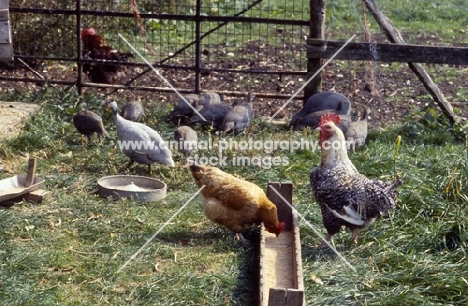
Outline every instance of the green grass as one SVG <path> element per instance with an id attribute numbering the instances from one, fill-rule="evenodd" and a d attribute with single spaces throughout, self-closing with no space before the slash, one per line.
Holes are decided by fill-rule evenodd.
<path id="1" fill-rule="evenodd" d="M 43 105 L 42 111 L 31 118 L 22 133 L 17 137 L 0 143 L 0 154 L 3 164 L 8 164 L 15 173 L 26 172 L 27 153 L 38 158 L 37 172 L 46 179 L 46 188 L 53 196 L 40 205 L 21 202 L 8 209 L 0 209 L 0 292 L 4 305 L 119 305 L 132 303 L 139 305 L 157 304 L 164 300 L 164 305 L 255 305 L 257 297 L 258 260 L 256 250 L 238 245 L 228 231 L 205 220 L 198 196 L 120 273 L 115 273 L 195 192 L 196 188 L 187 168 L 181 167 L 182 156 L 175 152 L 177 167 L 154 166 L 155 176 L 168 183 L 168 197 L 162 201 L 154 203 L 138 203 L 131 200 L 108 200 L 96 196 L 96 180 L 103 176 L 121 173 L 127 159 L 116 146 L 116 134 L 110 114 L 100 107 L 100 100 L 95 96 L 79 97 L 73 89 L 63 90 L 47 87 L 30 95 L 3 97 L 30 100 Z M 357 270 L 353 271 L 331 252 L 318 250 L 319 238 L 303 223 L 300 228 L 307 304 L 331 305 L 393 305 L 400 303 L 432 305 L 468 303 L 466 295 L 468 276 L 465 250 L 466 246 L 468 213 L 466 193 L 468 172 L 464 133 L 449 127 L 444 120 L 433 122 L 429 110 L 424 117 L 416 114 L 406 123 L 370 133 L 367 147 L 350 155 L 357 168 L 371 178 L 391 179 L 396 174 L 404 177 L 398 208 L 392 215 L 361 231 L 358 247 L 349 246 L 350 232 L 343 232 L 335 237 L 335 246 Z M 294 204 L 302 215 L 320 231 L 324 232 L 319 209 L 313 197 L 308 181 L 308 172 L 319 161 L 319 153 L 308 150 L 294 152 L 276 151 L 270 155 L 289 158 L 289 164 L 270 168 L 225 166 L 223 170 L 246 178 L 265 188 L 268 181 L 292 181 L 294 185 Z M 83 146 L 85 139 L 75 131 L 71 121 L 74 106 L 81 102 L 87 102 L 89 107 L 102 114 L 110 136 L 100 145 L 94 139 L 89 146 Z M 255 134 L 235 136 L 235 140 L 262 139 L 288 140 L 317 139 L 311 132 L 294 132 L 256 120 L 254 127 Z M 150 108 L 144 122 L 160 130 L 165 139 L 169 139 L 173 128 L 161 118 L 170 111 L 166 105 Z M 270 156 L 254 150 L 228 151 L 227 155 Z M 125 173 L 145 175 L 146 167 L 138 165 Z M 402 144 L 394 161 L 394 140 L 402 134 Z M 247 234 L 254 242 L 258 240 L 258 231 L 252 230 Z M 200 138 L 217 140 L 218 136 L 203 133 Z M 11 173 L 1 173 L 1 178 L 10 177 Z M 324 284 L 316 282 L 317 276 Z"/>
<path id="2" fill-rule="evenodd" d="M 103 108 L 97 95 L 78 96 L 75 89 L 45 87 L 35 92 L 2 90 L 1 100 L 30 102 L 42 105 L 43 109 L 28 121 L 24 130 L 18 137 L 0 142 L 0 165 L 13 172 L 0 171 L 0 179 L 26 171 L 28 155 L 37 157 L 37 172 L 46 179 L 45 189 L 53 196 L 40 205 L 21 202 L 8 209 L 0 208 L 0 294 L 4 305 L 126 305 L 255 305 L 257 300 L 258 257 L 255 249 L 239 246 L 228 231 L 205 220 L 198 196 L 120 273 L 115 273 L 197 190 L 187 168 L 182 167 L 182 155 L 173 153 L 178 167 L 153 166 L 154 176 L 168 183 L 168 198 L 156 203 L 139 203 L 129 200 L 107 200 L 95 195 L 97 178 L 121 173 L 146 175 L 146 167 L 137 164 L 129 171 L 122 170 L 128 160 L 116 146 L 116 133 L 110 113 Z M 302 222 L 300 226 L 306 299 L 308 305 L 467 305 L 468 271 L 466 259 L 468 212 L 467 202 L 468 160 L 467 128 L 460 125 L 452 128 L 431 109 L 422 110 L 416 107 L 407 121 L 371 132 L 366 147 L 349 155 L 361 173 L 373 178 L 390 179 L 396 174 L 404 177 L 397 210 L 360 233 L 358 246 L 349 246 L 350 233 L 344 231 L 335 237 L 335 246 L 357 270 L 352 270 L 331 252 L 318 250 L 319 238 Z M 225 166 L 223 170 L 245 178 L 265 188 L 268 181 L 292 181 L 294 185 L 294 204 L 299 212 L 323 234 L 320 212 L 309 186 L 308 172 L 319 162 L 319 153 L 306 150 L 291 152 L 279 151 L 269 154 L 247 150 L 243 152 L 229 151 L 227 156 L 242 155 L 278 156 L 289 160 L 289 164 L 270 168 Z M 446 2 L 433 9 L 423 1 L 381 1 L 382 9 L 403 32 L 414 33 L 408 44 L 419 34 L 440 36 L 444 42 L 466 41 L 460 29 L 466 28 L 466 5 L 460 1 Z M 331 39 L 348 39 L 350 34 L 361 31 L 360 2 L 329 1 L 327 10 L 328 24 L 333 30 Z M 89 147 L 72 126 L 71 117 L 80 102 L 102 115 L 110 136 L 98 145 L 94 137 Z M 300 134 L 256 119 L 250 135 L 238 135 L 234 139 L 316 140 L 316 135 L 306 131 Z M 165 139 L 171 138 L 173 128 L 162 117 L 169 112 L 170 106 L 154 104 L 145 118 L 145 123 L 159 130 Z M 436 83 L 449 82 L 460 76 L 460 68 L 437 65 L 426 67 Z M 159 39 L 184 44 L 192 39 L 167 29 L 170 33 Z M 460 87 L 450 100 L 467 102 L 467 91 Z M 394 161 L 394 142 L 398 135 L 402 135 L 402 145 Z M 403 63 L 380 68 L 382 73 L 398 71 Z M 354 62 L 340 64 L 341 71 L 356 69 Z M 241 44 L 240 37 L 232 34 L 229 43 L 234 47 Z M 275 8 L 279 19 L 287 8 L 278 3 Z M 386 99 L 397 102 L 408 94 L 399 93 Z M 258 242 L 258 230 L 250 230 L 247 237 Z M 205 140 L 211 137 L 216 141 L 218 137 L 205 132 L 200 137 Z M 210 43 L 217 43 L 219 36 L 212 36 Z M 380 32 L 371 20 L 373 32 Z M 240 31 L 234 27 L 229 31 Z"/>

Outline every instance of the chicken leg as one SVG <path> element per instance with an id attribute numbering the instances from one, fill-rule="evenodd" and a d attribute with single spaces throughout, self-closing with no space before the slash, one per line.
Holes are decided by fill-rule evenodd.
<path id="1" fill-rule="evenodd" d="M 357 238 L 359 230 L 359 228 L 356 228 L 352 230 L 352 234 L 351 239 L 352 244 L 357 244 Z"/>
<path id="2" fill-rule="evenodd" d="M 250 244 L 250 242 L 246 239 L 245 238 L 242 233 L 236 233 L 235 235 L 235 239 L 239 241 L 241 243 L 246 246 L 249 246 Z"/>
<path id="3" fill-rule="evenodd" d="M 331 241 L 332 235 L 328 234 L 325 237 L 325 238 L 321 243 L 319 246 L 319 248 L 328 247 L 327 241 L 328 242 L 330 243 Z"/>

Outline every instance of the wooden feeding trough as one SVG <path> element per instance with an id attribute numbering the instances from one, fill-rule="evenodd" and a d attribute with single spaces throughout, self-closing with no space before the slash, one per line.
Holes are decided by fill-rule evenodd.
<path id="1" fill-rule="evenodd" d="M 266 231 L 263 225 L 261 228 L 260 251 L 260 283 L 259 306 L 300 306 L 305 305 L 304 294 L 304 288 L 302 271 L 301 248 L 297 214 L 293 210 L 291 206 L 292 200 L 292 193 L 293 187 L 292 183 L 275 183 L 269 182 L 267 189 L 267 196 L 277 207 L 279 220 L 286 223 L 283 231 L 278 237 Z"/>
<path id="2" fill-rule="evenodd" d="M 36 203 L 40 203 L 44 197 L 48 195 L 47 191 L 41 189 L 44 184 L 44 179 L 35 175 L 36 160 L 34 158 L 30 158 L 28 164 L 28 170 L 26 174 L 22 174 L 6 179 L 0 180 L 0 206 L 4 206 L 9 207 L 20 201 L 25 200 Z"/>

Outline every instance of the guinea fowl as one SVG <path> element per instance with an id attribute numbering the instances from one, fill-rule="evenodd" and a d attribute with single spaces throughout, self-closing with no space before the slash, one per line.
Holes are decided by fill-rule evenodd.
<path id="1" fill-rule="evenodd" d="M 239 132 L 245 129 L 250 127 L 251 120 L 253 119 L 253 115 L 252 102 L 253 94 L 248 92 L 247 102 L 240 101 L 238 100 L 234 101 L 232 105 L 233 107 L 228 113 L 225 117 L 222 125 L 221 130 L 225 133 L 230 131 Z"/>
<path id="2" fill-rule="evenodd" d="M 300 118 L 306 116 L 311 113 L 315 112 L 329 109 L 336 110 L 335 113 L 340 114 L 349 115 L 351 110 L 351 103 L 349 99 L 345 96 L 339 93 L 326 91 L 321 92 L 317 93 L 308 98 L 302 109 L 295 115 L 293 117 L 290 123 L 291 126 L 295 126 Z"/>
<path id="3" fill-rule="evenodd" d="M 336 114 L 337 110 L 331 109 L 325 109 L 327 110 L 317 111 L 309 114 L 298 119 L 294 128 L 295 131 L 302 131 L 304 128 L 309 127 L 313 130 L 318 128 L 320 120 L 323 115 L 330 114 Z M 351 123 L 352 119 L 350 115 L 340 114 L 340 122 L 337 126 L 345 133 L 346 133 Z M 338 107 L 338 112 L 341 108 L 341 101 Z"/>
<path id="4" fill-rule="evenodd" d="M 136 122 L 140 121 L 144 114 L 144 109 L 143 105 L 141 101 L 141 97 L 139 97 L 137 101 L 131 101 L 124 105 L 124 106 L 121 111 L 121 115 L 124 119 Z"/>
<path id="5" fill-rule="evenodd" d="M 205 91 L 207 92 L 202 92 L 199 96 L 199 98 L 198 105 L 213 104 L 221 104 L 224 99 L 224 95 L 221 95 L 215 92 L 209 91 Z"/>
<path id="6" fill-rule="evenodd" d="M 353 119 L 348 129 L 345 133 L 345 137 L 347 141 L 354 144 L 352 147 L 354 150 L 364 145 L 367 135 L 368 128 L 368 124 L 367 119 L 371 109 L 366 108 L 364 112 L 360 117 L 356 115 Z"/>
<path id="7" fill-rule="evenodd" d="M 185 99 L 179 98 L 178 103 L 170 113 L 168 117 L 169 120 L 176 124 L 184 124 L 189 122 L 190 118 L 194 112 L 193 108 L 195 108 L 200 97 L 196 94 L 188 94 L 183 96 Z"/>
<path id="8" fill-rule="evenodd" d="M 184 95 L 185 100 L 180 98 L 177 105 L 171 112 L 168 117 L 169 120 L 176 124 L 186 124 L 195 123 L 190 119 L 195 116 L 194 121 L 202 123 L 203 119 L 193 110 L 196 109 L 199 113 L 204 106 L 204 105 L 213 104 L 220 104 L 224 97 L 215 92 L 204 92 L 199 95 L 195 94 L 190 94 Z M 190 105 L 187 103 L 189 101 Z"/>
<path id="9" fill-rule="evenodd" d="M 191 152 L 197 148 L 198 138 L 197 133 L 193 129 L 188 126 L 181 126 L 176 129 L 176 130 L 174 134 L 174 138 L 177 142 L 177 146 L 179 151 L 184 154 L 185 157 L 189 157 L 191 154 Z"/>
<path id="10" fill-rule="evenodd" d="M 200 123 L 203 126 L 209 126 L 209 125 L 213 126 L 216 130 L 220 129 L 226 116 L 232 108 L 232 106 L 223 104 L 213 103 L 210 101 L 204 101 L 204 104 L 197 107 L 197 110 L 203 118 L 196 114 L 191 117 L 190 122 L 192 124 Z M 205 120 L 202 119 L 205 118 Z"/>
<path id="11" fill-rule="evenodd" d="M 100 143 L 101 141 L 101 137 L 106 137 L 107 133 L 103 125 L 102 118 L 94 112 L 89 110 L 82 110 L 73 115 L 73 123 L 78 132 L 82 134 L 87 136 L 89 142 L 92 134 L 96 133 Z"/>
<path id="12" fill-rule="evenodd" d="M 172 153 L 166 145 L 160 135 L 155 131 L 149 127 L 141 123 L 129 121 L 121 117 L 118 112 L 118 107 L 116 102 L 112 100 L 109 104 L 113 111 L 114 122 L 117 130 L 119 144 L 124 154 L 131 159 L 127 167 L 128 168 L 135 162 L 148 165 L 148 173 L 151 174 L 151 164 L 158 162 L 174 167 L 175 165 L 172 157 Z"/>
<path id="13" fill-rule="evenodd" d="M 315 197 L 321 209 L 323 223 L 327 231 L 326 241 L 328 241 L 344 226 L 352 230 L 352 242 L 356 243 L 359 229 L 370 225 L 380 216 L 395 208 L 398 192 L 396 188 L 404 182 L 400 179 L 393 182 L 385 182 L 374 179 L 370 179 L 359 173 L 348 157 L 343 132 L 335 125 L 339 123 L 339 115 L 324 115 L 320 123 L 320 134 L 321 160 L 318 166 L 312 169 L 310 173 L 310 182 Z M 326 242 L 322 242 L 321 246 L 325 246 Z"/>

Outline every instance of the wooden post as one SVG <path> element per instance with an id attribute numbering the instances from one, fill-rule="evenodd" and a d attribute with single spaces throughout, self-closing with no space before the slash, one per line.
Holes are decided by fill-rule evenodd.
<path id="1" fill-rule="evenodd" d="M 408 62 L 410 68 L 417 76 L 447 117 L 449 118 L 452 123 L 456 123 L 457 119 L 452 107 L 438 87 L 432 80 L 429 74 L 425 70 L 421 64 Z M 401 44 L 405 44 L 405 42 L 399 31 L 394 26 L 390 19 L 381 12 L 374 0 L 363 0 L 365 3 L 367 8 L 375 18 L 387 37 L 392 43 Z"/>
<path id="2" fill-rule="evenodd" d="M 310 29 L 309 38 L 314 38 L 322 40 L 325 40 L 325 15 L 326 9 L 325 0 L 310 0 Z M 320 72 L 304 89 L 304 95 L 303 104 L 305 104 L 308 98 L 314 94 L 320 92 L 322 87 L 322 73 Z M 307 79 L 308 79 L 321 68 L 322 64 L 321 58 L 308 58 L 307 69 Z"/>
<path id="3" fill-rule="evenodd" d="M 292 203 L 293 187 L 292 183 L 269 182 L 267 189 L 267 197 L 276 205 L 278 214 L 278 218 L 280 222 L 285 222 L 284 231 L 291 231 L 293 227 L 292 220 L 292 210 L 290 204 Z M 281 197 L 275 191 L 275 190 L 281 194 Z M 284 199 L 285 200 L 289 203 L 285 203 Z"/>
<path id="4" fill-rule="evenodd" d="M 28 162 L 28 166 L 26 178 L 25 183 L 25 187 L 27 187 L 31 186 L 34 182 L 36 166 L 36 158 L 29 158 Z"/>
<path id="5" fill-rule="evenodd" d="M 8 0 L 0 0 L 0 61 L 13 61 L 13 48 L 11 30 L 11 25 L 9 19 Z"/>

